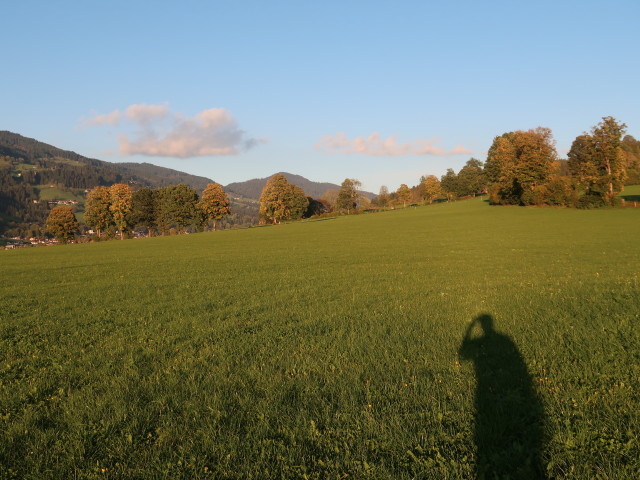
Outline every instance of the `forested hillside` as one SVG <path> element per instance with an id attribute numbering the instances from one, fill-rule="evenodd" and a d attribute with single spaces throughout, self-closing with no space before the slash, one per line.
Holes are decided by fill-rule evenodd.
<path id="1" fill-rule="evenodd" d="M 143 186 L 157 188 L 183 183 L 199 191 L 214 180 L 146 163 L 114 163 L 88 158 L 71 151 L 67 151 L 8 131 L 0 131 L 0 234 L 38 236 L 52 205 L 58 202 L 72 202 L 75 206 L 76 213 L 82 214 L 84 210 L 84 201 L 87 191 L 97 186 L 108 186 L 118 183 L 126 183 L 135 188 Z M 232 215 L 226 219 L 222 226 L 238 224 L 252 224 L 257 222 L 258 210 L 256 202 L 235 197 L 232 201 Z"/>
<path id="2" fill-rule="evenodd" d="M 150 185 L 161 187 L 183 183 L 188 185 L 197 190 L 202 190 L 209 184 L 214 181 L 206 177 L 198 176 L 168 168 L 158 166 L 148 163 L 131 163 L 121 163 L 115 164 L 120 171 L 127 172 L 132 177 L 141 178 Z"/>

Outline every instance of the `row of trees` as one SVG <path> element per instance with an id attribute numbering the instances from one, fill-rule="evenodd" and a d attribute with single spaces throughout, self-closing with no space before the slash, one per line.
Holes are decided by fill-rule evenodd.
<path id="1" fill-rule="evenodd" d="M 220 184 L 209 184 L 199 197 L 195 189 L 184 184 L 175 185 L 154 189 L 144 187 L 134 191 L 127 184 L 115 184 L 109 187 L 96 186 L 87 196 L 84 220 L 86 225 L 96 230 L 98 236 L 113 228 L 118 230 L 122 239 L 126 232 L 138 227 L 145 228 L 150 237 L 156 230 L 165 236 L 173 227 L 179 232 L 183 232 L 192 224 L 199 230 L 204 230 L 211 222 L 215 231 L 218 221 L 231 213 L 229 199 Z"/>
<path id="2" fill-rule="evenodd" d="M 380 207 L 395 206 L 423 202 L 432 202 L 444 198 L 451 200 L 456 198 L 488 193 L 491 204 L 554 205 L 589 207 L 615 204 L 619 201 L 617 197 L 626 181 L 630 184 L 640 183 L 640 143 L 628 135 L 623 137 L 626 126 L 618 123 L 613 117 L 606 117 L 589 132 L 576 138 L 566 160 L 558 158 L 551 130 L 541 127 L 525 131 L 508 132 L 494 139 L 485 164 L 474 158 L 470 159 L 457 174 L 450 168 L 440 179 L 432 175 L 421 177 L 419 185 L 410 188 L 404 183 L 394 192 L 390 193 L 386 186 L 381 187 L 378 197 L 371 203 Z"/>
<path id="3" fill-rule="evenodd" d="M 150 237 L 156 230 L 164 235 L 172 229 L 183 232 L 191 225 L 202 231 L 210 221 L 215 231 L 219 220 L 231 213 L 229 199 L 220 184 L 208 184 L 200 198 L 194 189 L 184 184 L 155 189 L 144 187 L 134 191 L 129 185 L 118 183 L 109 187 L 99 186 L 89 192 L 85 204 L 84 223 L 96 231 L 98 238 L 108 232 L 112 234 L 119 232 L 121 238 L 135 228 L 145 228 Z M 358 208 L 362 199 L 359 189 L 360 181 L 353 179 L 345 179 L 333 205 L 324 199 L 317 200 L 307 196 L 299 186 L 289 183 L 283 175 L 277 174 L 268 180 L 262 192 L 259 212 L 262 223 L 277 223 L 330 212 L 335 209 L 349 213 Z M 65 244 L 78 229 L 79 225 L 71 207 L 56 207 L 51 212 L 47 221 L 47 230 Z"/>
<path id="4" fill-rule="evenodd" d="M 430 204 L 443 198 L 450 200 L 460 197 L 473 196 L 486 191 L 486 178 L 483 167 L 483 163 L 472 157 L 457 174 L 453 169 L 449 169 L 439 180 L 435 175 L 426 175 L 421 177 L 418 185 L 410 187 L 403 183 L 395 192 L 390 192 L 386 186 L 382 186 L 378 195 L 371 203 L 376 207 L 392 207 L 401 206 L 405 207 L 410 204 L 421 203 L 425 202 Z"/>
<path id="5" fill-rule="evenodd" d="M 448 200 L 488 192 L 491 204 L 598 206 L 615 204 L 630 170 L 632 176 L 640 176 L 640 143 L 629 136 L 623 137 L 627 125 L 618 123 L 613 117 L 604 117 L 600 123 L 574 140 L 566 161 L 559 160 L 551 130 L 541 127 L 525 131 L 507 132 L 495 138 L 489 150 L 486 164 L 472 157 L 457 174 L 451 168 L 439 179 L 433 175 L 422 176 L 418 185 L 410 188 L 404 183 L 392 194 L 384 185 L 372 204 L 378 208 L 420 202 L 432 203 L 444 197 Z M 231 213 L 228 197 L 220 184 L 208 184 L 200 198 L 194 189 L 184 184 L 155 189 L 144 187 L 134 192 L 129 185 L 118 183 L 108 187 L 98 186 L 88 194 L 85 210 L 85 223 L 100 235 L 109 229 L 117 229 L 122 237 L 134 227 L 145 227 L 150 235 L 156 230 L 164 234 L 173 228 L 182 233 L 190 224 L 202 231 L 210 221 L 215 231 L 219 220 Z M 331 190 L 317 200 L 307 196 L 300 186 L 289 183 L 282 174 L 276 174 L 268 180 L 261 194 L 259 212 L 261 223 L 279 223 L 334 211 L 351 213 L 368 205 L 368 200 L 360 192 L 361 183 L 355 179 L 346 178 L 338 191 Z M 66 207 L 52 209 L 47 225 L 48 230 L 66 241 L 70 229 L 77 226 L 72 210 Z"/>
<path id="6" fill-rule="evenodd" d="M 591 206 L 614 205 L 627 177 L 627 164 L 621 141 L 627 125 L 619 123 L 612 117 L 604 117 L 601 122 L 588 133 L 584 133 L 575 139 L 568 153 L 565 172 L 561 171 L 553 137 L 549 129 L 540 127 L 532 130 L 509 132 L 495 138 L 488 154 L 485 171 L 491 204 L 552 205 Z"/>
<path id="7" fill-rule="evenodd" d="M 457 174 L 451 168 L 439 179 L 433 175 L 422 176 L 418 185 L 410 187 L 403 183 L 395 192 L 389 192 L 386 186 L 381 187 L 378 197 L 372 201 L 373 206 L 384 207 L 404 206 L 408 204 L 456 198 L 488 193 L 491 204 L 550 205 L 578 206 L 587 208 L 604 205 L 613 205 L 619 202 L 617 195 L 623 188 L 626 180 L 628 184 L 640 183 L 640 142 L 628 135 L 623 137 L 627 125 L 618 123 L 613 117 L 604 117 L 601 122 L 588 133 L 578 136 L 573 143 L 567 159 L 559 159 L 550 129 L 541 127 L 525 131 L 508 132 L 495 138 L 489 151 L 486 164 L 472 157 Z"/>
<path id="8" fill-rule="evenodd" d="M 368 202 L 362 195 L 360 190 L 361 184 L 357 179 L 346 178 L 343 182 L 339 190 L 329 190 L 319 199 L 315 199 L 305 194 L 301 187 L 289 183 L 282 174 L 276 174 L 269 179 L 262 191 L 260 199 L 260 218 L 262 223 L 269 223 L 276 224 L 282 221 L 299 219 L 334 212 L 352 213 Z"/>

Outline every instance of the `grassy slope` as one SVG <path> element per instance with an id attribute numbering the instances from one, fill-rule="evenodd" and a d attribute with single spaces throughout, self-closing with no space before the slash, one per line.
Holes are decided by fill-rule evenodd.
<path id="1" fill-rule="evenodd" d="M 43 201 L 56 200 L 75 200 L 79 202 L 84 203 L 84 197 L 80 194 L 75 194 L 71 191 L 66 189 L 62 189 L 57 187 L 45 186 L 37 186 L 38 193 L 38 198 Z"/>
<path id="2" fill-rule="evenodd" d="M 497 330 L 510 337 L 525 361 L 544 409 L 543 460 L 554 476 L 572 478 L 636 478 L 639 471 L 640 352 L 638 284 L 640 209 L 588 211 L 489 207 L 481 199 L 363 216 L 209 234 L 4 252 L 0 256 L 0 476 L 51 478 L 132 477 L 291 478 L 368 478 L 467 478 L 473 474 L 476 455 L 473 365 L 458 358 L 462 336 L 471 319 L 484 312 L 494 315 Z M 517 455 L 517 444 L 496 457 L 497 465 Z"/>

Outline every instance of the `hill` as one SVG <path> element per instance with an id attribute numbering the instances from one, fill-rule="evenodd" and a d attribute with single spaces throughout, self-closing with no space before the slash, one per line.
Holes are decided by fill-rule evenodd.
<path id="1" fill-rule="evenodd" d="M 639 262 L 640 209 L 592 210 L 492 207 L 480 199 L 417 208 L 232 231 L 0 252 L 3 277 L 16 280 L 0 282 L 0 412 L 0 478 L 258 478 L 466 479 L 479 477 L 478 471 L 500 472 L 500 478 L 637 479 L 640 468 L 640 322 Z"/>
<path id="2" fill-rule="evenodd" d="M 145 163 L 114 163 L 86 157 L 9 131 L 0 131 L 0 234 L 8 229 L 26 234 L 29 229 L 34 236 L 39 226 L 43 225 L 49 210 L 48 202 L 59 200 L 73 200 L 77 202 L 76 211 L 81 214 L 83 210 L 85 191 L 100 185 L 108 186 L 117 183 L 127 183 L 133 186 L 163 187 L 172 184 L 184 183 L 198 190 L 202 190 L 208 183 L 213 183 L 211 179 Z M 252 216 L 257 217 L 257 208 L 248 202 L 243 202 L 236 200 L 241 217 Z"/>
<path id="3" fill-rule="evenodd" d="M 325 182 L 315 182 L 301 176 L 285 172 L 277 172 L 285 176 L 288 182 L 296 185 L 302 188 L 306 195 L 316 198 L 320 198 L 327 190 L 339 190 L 341 185 Z M 225 190 L 252 199 L 259 200 L 263 188 L 270 177 L 265 178 L 258 178 L 249 180 L 242 182 L 237 182 L 231 183 L 225 186 Z M 371 199 L 377 195 L 369 192 L 361 192 L 364 196 Z"/>
<path id="4" fill-rule="evenodd" d="M 49 202 L 71 200 L 75 202 L 76 213 L 82 216 L 86 191 L 100 185 L 108 186 L 117 183 L 127 183 L 133 186 L 146 186 L 157 188 L 175 184 L 184 183 L 199 191 L 215 180 L 147 163 L 116 163 L 85 157 L 75 152 L 66 150 L 8 131 L 0 131 L 0 234 L 8 232 L 12 235 L 38 236 L 49 211 Z M 229 184 L 224 189 L 229 192 L 232 205 L 232 215 L 221 221 L 221 227 L 256 224 L 258 220 L 259 198 L 267 178 Z M 318 198 L 329 189 L 339 189 L 340 185 L 311 181 L 299 175 L 284 173 L 289 181 L 301 187 L 307 195 Z M 364 197 L 375 198 L 373 193 L 363 192 Z"/>
<path id="5" fill-rule="evenodd" d="M 194 175 L 168 168 L 154 165 L 146 162 L 140 163 L 126 162 L 128 163 L 114 163 L 115 166 L 132 177 L 139 178 L 146 182 L 148 186 L 155 188 L 179 184 L 181 183 L 186 184 L 199 191 L 203 190 L 207 185 L 214 182 L 211 178 Z"/>
<path id="6" fill-rule="evenodd" d="M 55 176 L 52 180 L 63 182 L 65 187 L 78 188 L 92 188 L 97 185 L 106 185 L 118 182 L 138 183 L 154 188 L 166 186 L 172 184 L 184 183 L 198 190 L 202 190 L 209 183 L 213 183 L 212 179 L 146 163 L 116 163 L 85 157 L 72 151 L 63 150 L 45 143 L 7 131 L 0 131 L 0 156 L 5 157 L 5 164 L 12 159 L 22 161 L 18 163 L 12 162 L 22 170 L 27 169 L 40 170 L 40 177 L 44 176 L 50 179 L 51 175 L 47 175 L 47 171 L 64 169 L 69 170 L 69 175 L 62 174 Z M 72 180 L 66 177 L 77 177 Z"/>

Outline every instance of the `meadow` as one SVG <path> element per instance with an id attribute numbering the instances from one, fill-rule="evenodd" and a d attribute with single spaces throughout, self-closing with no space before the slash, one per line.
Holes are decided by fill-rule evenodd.
<path id="1" fill-rule="evenodd" d="M 640 271 L 640 208 L 591 210 L 491 206 L 479 199 L 378 213 L 220 232 L 0 252 L 0 478 L 35 478 L 398 479 L 443 479 L 492 478 L 492 472 L 511 472 L 512 478 L 633 479 L 640 477 Z M 462 339 L 473 320 L 472 338 Z"/>

